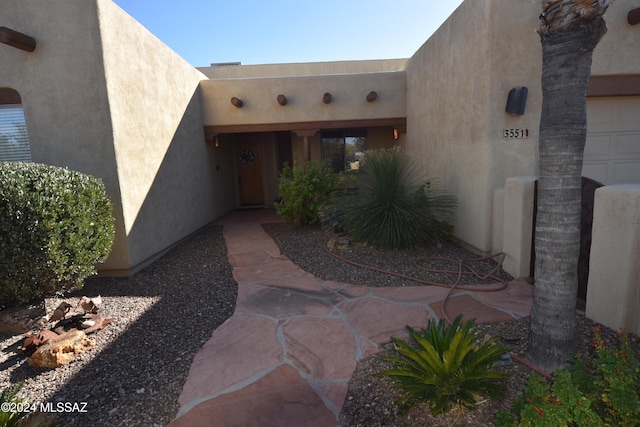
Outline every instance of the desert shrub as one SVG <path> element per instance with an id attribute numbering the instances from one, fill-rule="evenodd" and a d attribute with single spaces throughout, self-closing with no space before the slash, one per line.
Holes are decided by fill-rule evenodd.
<path id="1" fill-rule="evenodd" d="M 424 180 L 423 170 L 413 158 L 399 149 L 368 150 L 365 164 L 355 175 L 355 183 L 350 191 L 343 191 L 333 198 L 329 207 L 325 210 L 327 222 L 335 229 L 337 224 L 356 241 L 363 242 L 377 247 L 396 248 L 415 247 L 425 243 L 449 240 L 453 234 L 452 222 L 457 203 L 454 197 L 428 180 Z"/>
<path id="2" fill-rule="evenodd" d="M 307 224 L 314 224 L 318 222 L 320 209 L 330 200 L 334 188 L 340 176 L 332 171 L 331 163 L 327 161 L 309 161 L 302 164 L 295 162 L 292 167 L 286 163 L 280 176 L 279 191 L 279 200 L 274 204 L 278 214 L 288 221 L 298 225 Z"/>
<path id="3" fill-rule="evenodd" d="M 104 261 L 110 252 L 114 236 L 114 222 L 111 205 L 101 180 L 84 174 L 66 169 L 34 163 L 12 163 L 2 162 L 0 166 L 0 290 L 0 308 L 29 301 L 58 293 L 81 288 L 86 277 L 95 273 L 94 264 Z"/>
<path id="4" fill-rule="evenodd" d="M 573 426 L 577 427 L 628 426 L 640 426 L 640 365 L 629 345 L 628 337 L 621 334 L 621 347 L 615 350 L 606 349 L 597 326 L 593 343 L 596 354 L 595 358 L 587 363 L 578 355 L 573 365 L 557 372 L 551 382 L 536 373 L 530 376 L 524 391 L 515 401 L 509 413 L 502 411 L 497 414 L 496 425 L 501 427 L 538 426 Z"/>
<path id="5" fill-rule="evenodd" d="M 396 402 L 402 415 L 415 405 L 428 402 L 433 414 L 447 413 L 455 406 L 472 408 L 479 397 L 503 397 L 506 391 L 505 381 L 508 377 L 508 373 L 495 370 L 495 365 L 507 350 L 503 345 L 496 343 L 497 338 L 487 338 L 475 329 L 473 319 L 462 324 L 462 316 L 458 316 L 449 326 L 442 320 L 437 322 L 430 320 L 426 329 L 417 331 L 408 326 L 411 343 L 395 338 L 391 339 L 399 356 L 385 356 L 383 359 L 394 363 L 394 367 L 378 374 L 392 379 L 396 388 L 402 389 L 403 393 Z"/>

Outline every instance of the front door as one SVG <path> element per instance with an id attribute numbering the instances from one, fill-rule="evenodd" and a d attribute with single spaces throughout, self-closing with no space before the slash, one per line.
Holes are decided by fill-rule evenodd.
<path id="1" fill-rule="evenodd" d="M 252 134 L 240 134 L 236 136 L 235 141 L 236 154 L 239 183 L 239 207 L 248 206 L 264 205 L 263 178 L 263 174 L 261 156 L 261 145 L 259 132 Z"/>

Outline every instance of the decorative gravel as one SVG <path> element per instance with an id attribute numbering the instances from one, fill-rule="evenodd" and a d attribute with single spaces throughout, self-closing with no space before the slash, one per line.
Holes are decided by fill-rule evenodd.
<path id="1" fill-rule="evenodd" d="M 131 278 L 90 278 L 80 291 L 63 299 L 77 305 L 78 297 L 102 295 L 102 304 L 99 313 L 105 317 L 114 317 L 115 321 L 89 337 L 97 343 L 94 349 L 79 356 L 66 366 L 55 369 L 31 368 L 19 350 L 20 337 L 0 336 L 0 387 L 25 381 L 20 395 L 33 402 L 78 403 L 78 409 L 86 409 L 84 413 L 58 413 L 58 421 L 75 426 L 164 426 L 174 418 L 180 408 L 177 402 L 194 356 L 219 325 L 233 314 L 238 286 L 232 278 L 221 228 L 212 226 L 201 231 Z M 54 298 L 46 301 L 49 314 L 63 300 Z"/>
<path id="2" fill-rule="evenodd" d="M 80 296 L 102 295 L 101 315 L 117 319 L 104 329 L 89 336 L 97 342 L 95 348 L 77 358 L 69 366 L 48 370 L 32 368 L 18 350 L 20 337 L 0 336 L 0 388 L 24 381 L 21 395 L 35 402 L 86 402 L 86 413 L 60 413 L 58 419 L 71 426 L 164 426 L 173 419 L 179 408 L 177 401 L 194 356 L 216 328 L 233 314 L 237 295 L 237 286 L 232 277 L 221 228 L 213 226 L 201 231 L 131 278 L 90 278 L 82 290 L 64 299 L 75 304 Z M 389 381 L 375 375 L 389 365 L 379 357 L 394 351 L 387 345 L 381 353 L 360 361 L 350 382 L 342 413 L 342 427 L 441 426 L 490 426 L 496 409 L 509 407 L 511 401 L 522 389 L 530 370 L 517 362 L 503 367 L 512 373 L 506 400 L 485 400 L 472 411 L 434 418 L 424 406 L 415 408 L 404 416 L 398 416 L 393 402 L 399 394 Z M 264 224 L 265 228 L 287 257 L 302 268 L 321 278 L 369 286 L 413 286 L 418 284 L 406 278 L 362 269 L 349 264 L 325 251 L 326 243 L 335 236 L 316 227 L 295 228 L 288 224 Z M 403 275 L 440 283 L 452 283 L 454 275 L 416 270 L 413 260 L 436 256 L 422 265 L 435 269 L 456 269 L 455 265 L 440 258 L 469 259 L 478 256 L 453 243 L 439 246 L 407 250 L 380 250 L 360 245 L 352 245 L 334 252 L 355 263 L 371 265 Z M 479 326 L 489 334 L 500 337 L 517 353 L 525 352 L 529 319 Z M 589 344 L 595 323 L 578 314 L 578 352 L 590 352 Z M 476 270 L 486 273 L 497 265 L 492 260 L 474 263 Z M 617 340 L 615 332 L 603 328 L 603 339 L 612 344 Z M 63 299 L 48 299 L 46 303 L 50 313 Z M 466 276 L 463 283 L 490 283 L 494 278 L 482 281 Z M 640 355 L 640 340 L 633 335 L 632 345 Z M 510 281 L 508 274 L 499 271 L 497 277 Z"/>

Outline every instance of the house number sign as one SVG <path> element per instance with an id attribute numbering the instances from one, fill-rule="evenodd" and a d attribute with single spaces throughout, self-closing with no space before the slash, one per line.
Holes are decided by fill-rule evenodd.
<path id="1" fill-rule="evenodd" d="M 505 128 L 503 132 L 503 139 L 509 139 L 507 140 L 518 139 L 528 139 L 530 135 L 530 130 L 525 128 Z"/>

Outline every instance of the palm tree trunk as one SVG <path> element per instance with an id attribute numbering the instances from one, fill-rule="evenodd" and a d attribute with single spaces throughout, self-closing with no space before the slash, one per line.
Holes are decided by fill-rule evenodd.
<path id="1" fill-rule="evenodd" d="M 548 0 L 543 2 L 539 31 L 541 37 L 543 58 L 542 83 L 543 98 L 539 138 L 539 164 L 538 207 L 535 237 L 535 295 L 531 321 L 527 357 L 534 365 L 551 372 L 569 363 L 574 358 L 576 333 L 575 308 L 578 288 L 577 269 L 580 242 L 581 176 L 587 128 L 586 93 L 591 71 L 592 51 L 606 30 L 602 16 L 609 0 Z M 585 19 L 585 3 L 591 8 L 600 4 L 598 11 Z"/>

